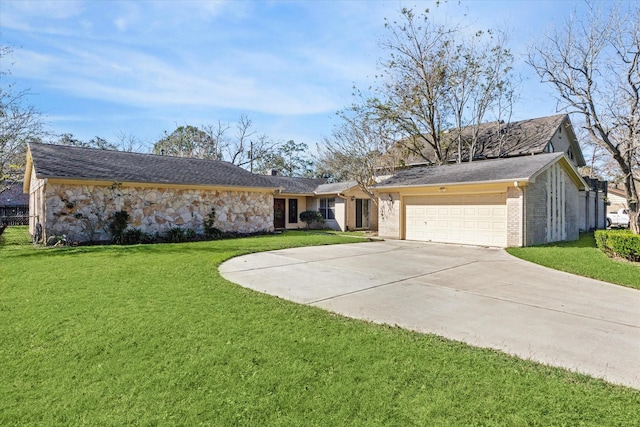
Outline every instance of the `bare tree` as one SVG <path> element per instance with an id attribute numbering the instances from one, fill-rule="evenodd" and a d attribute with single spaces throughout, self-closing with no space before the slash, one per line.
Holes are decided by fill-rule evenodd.
<path id="1" fill-rule="evenodd" d="M 406 156 L 428 164 L 446 164 L 455 157 L 459 162 L 473 160 L 480 126 L 491 113 L 499 120 L 512 103 L 513 97 L 512 74 L 513 56 L 506 47 L 507 39 L 506 34 L 492 30 L 476 32 L 468 36 L 468 30 L 459 25 L 449 26 L 437 24 L 430 18 L 428 10 L 421 14 L 416 14 L 410 9 L 401 9 L 399 19 L 386 22 L 387 35 L 381 40 L 381 46 L 387 56 L 380 61 L 379 84 L 374 87 L 366 105 L 370 117 L 387 122 L 386 126 L 398 138 L 395 149 L 404 152 Z"/>
<path id="2" fill-rule="evenodd" d="M 242 115 L 236 124 L 236 133 L 235 138 L 229 140 L 226 146 L 225 159 L 234 164 L 245 168 L 253 172 L 257 162 L 264 158 L 269 154 L 276 153 L 279 144 L 264 134 L 257 134 L 253 127 L 253 123 L 251 119 L 245 115 Z"/>
<path id="3" fill-rule="evenodd" d="M 593 4 L 589 4 L 589 16 L 585 19 L 572 19 L 566 22 L 562 29 L 548 35 L 543 43 L 530 48 L 528 63 L 533 67 L 544 82 L 548 82 L 556 88 L 559 100 L 563 109 L 582 118 L 582 125 L 594 142 L 603 148 L 615 160 L 624 184 L 630 210 L 631 226 L 635 233 L 640 232 L 638 220 L 638 197 L 640 162 L 640 7 L 636 4 L 629 5 L 627 10 L 622 11 L 616 8 L 605 14 Z"/>
<path id="4" fill-rule="evenodd" d="M 29 90 L 18 90 L 13 83 L 9 82 L 10 70 L 2 68 L 0 72 L 0 193 L 7 189 L 11 184 L 21 179 L 24 174 L 24 169 L 26 157 L 26 147 L 28 142 L 39 141 L 44 134 L 41 115 L 32 105 L 24 105 L 29 94 Z M 0 65 L 10 63 L 11 47 L 0 45 Z"/>
<path id="5" fill-rule="evenodd" d="M 386 55 L 380 62 L 380 72 L 369 96 L 356 89 L 355 96 L 359 101 L 339 113 L 342 123 L 335 128 L 331 137 L 326 139 L 320 150 L 319 171 L 326 170 L 341 178 L 355 179 L 366 193 L 372 194 L 370 189 L 378 175 L 392 172 L 394 167 L 402 166 L 406 158 L 428 164 L 444 164 L 450 162 L 457 151 L 457 161 L 471 161 L 475 152 L 480 125 L 491 112 L 498 118 L 510 108 L 513 95 L 511 80 L 513 57 L 506 47 L 506 34 L 492 31 L 479 31 L 469 36 L 462 27 L 436 24 L 429 16 L 428 10 L 421 14 L 415 14 L 412 9 L 403 8 L 397 20 L 386 20 L 387 35 L 380 42 Z"/>
<path id="6" fill-rule="evenodd" d="M 117 146 L 120 151 L 129 152 L 142 152 L 144 148 L 144 144 L 139 138 L 132 134 L 129 134 L 121 130 L 116 136 L 118 142 Z"/>
<path id="7" fill-rule="evenodd" d="M 457 162 L 472 161 L 478 149 L 477 145 L 480 127 L 486 120 L 489 113 L 493 112 L 499 124 L 505 117 L 509 119 L 514 93 L 511 73 L 514 55 L 506 48 L 507 38 L 505 33 L 489 30 L 476 32 L 470 39 L 459 41 L 452 50 L 447 67 L 448 100 L 450 104 L 454 126 L 452 128 L 455 145 Z"/>
<path id="8" fill-rule="evenodd" d="M 398 22 L 386 20 L 385 27 L 389 33 L 381 41 L 381 47 L 388 53 L 388 57 L 381 61 L 381 73 L 379 77 L 382 83 L 376 90 L 380 96 L 370 99 L 369 105 L 376 115 L 394 126 L 394 132 L 402 136 L 399 143 L 407 152 L 430 163 L 442 164 L 447 162 L 449 155 L 449 145 L 442 136 L 451 112 L 447 72 L 452 48 L 455 44 L 454 35 L 458 30 L 435 24 L 429 17 L 427 11 L 418 16 L 410 9 L 402 8 Z M 425 144 L 430 147 L 433 154 L 425 155 Z"/>
<path id="9" fill-rule="evenodd" d="M 222 161 L 224 151 L 228 148 L 228 143 L 226 137 L 226 133 L 230 127 L 229 125 L 219 120 L 215 125 L 208 124 L 201 126 L 202 131 L 207 135 L 207 139 L 211 145 L 207 149 L 207 151 L 217 153 L 217 159 Z"/>
<path id="10" fill-rule="evenodd" d="M 227 147 L 227 159 L 232 163 L 241 166 L 250 165 L 252 170 L 253 156 L 253 145 L 251 137 L 255 135 L 255 131 L 253 129 L 253 123 L 251 119 L 244 115 L 242 115 L 236 124 L 236 138 Z"/>
<path id="11" fill-rule="evenodd" d="M 327 173 L 332 178 L 337 181 L 348 180 L 355 180 L 360 188 L 377 203 L 377 199 L 374 195 L 373 187 L 376 183 L 376 177 L 383 175 L 392 174 L 398 160 L 394 156 L 397 151 L 391 150 L 396 140 L 392 135 L 391 130 L 386 126 L 387 122 L 380 120 L 376 120 L 368 115 L 365 109 L 355 107 L 338 112 L 342 120 L 333 130 L 330 138 L 325 138 L 324 144 L 318 147 L 317 174 Z"/>
<path id="12" fill-rule="evenodd" d="M 165 133 L 163 137 L 153 145 L 152 152 L 158 154 L 163 153 L 167 155 L 227 161 L 241 167 L 248 169 L 252 172 L 256 163 L 267 155 L 276 152 L 278 144 L 264 134 L 258 134 L 254 129 L 252 120 L 243 114 L 235 124 L 235 135 L 229 136 L 232 125 L 219 121 L 215 124 L 207 124 L 197 127 L 189 125 L 179 126 L 170 134 Z"/>

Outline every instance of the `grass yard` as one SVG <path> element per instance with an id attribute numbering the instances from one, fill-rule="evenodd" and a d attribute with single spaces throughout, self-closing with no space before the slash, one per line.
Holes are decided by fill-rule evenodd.
<path id="1" fill-rule="evenodd" d="M 146 426 L 180 425 L 385 426 L 637 426 L 640 419 L 640 391 L 611 385 L 605 382 L 435 337 L 349 319 L 247 290 L 221 279 L 216 270 L 219 264 L 230 257 L 251 252 L 297 246 L 356 241 L 348 237 L 300 232 L 233 240 L 141 246 L 34 249 L 28 244 L 24 227 L 7 229 L 0 253 L 0 426 L 100 425 L 109 426 L 137 425 Z"/>
<path id="2" fill-rule="evenodd" d="M 593 233 L 580 234 L 580 240 L 571 242 L 561 242 L 545 245 L 522 248 L 508 248 L 507 252 L 522 259 L 555 269 L 633 288 L 640 289 L 640 263 L 634 263 L 623 260 L 611 259 L 596 247 Z"/>

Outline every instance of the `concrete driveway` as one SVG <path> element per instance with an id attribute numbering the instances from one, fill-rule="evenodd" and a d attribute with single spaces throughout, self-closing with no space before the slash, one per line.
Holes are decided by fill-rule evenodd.
<path id="1" fill-rule="evenodd" d="M 231 282 L 289 300 L 318 307 L 350 317 L 431 333 L 480 347 L 492 348 L 524 358 L 606 379 L 611 382 L 640 389 L 640 291 L 547 269 L 515 258 L 499 249 L 400 241 L 387 241 L 356 244 L 298 248 L 246 255 L 229 260 L 220 266 L 221 275 Z"/>

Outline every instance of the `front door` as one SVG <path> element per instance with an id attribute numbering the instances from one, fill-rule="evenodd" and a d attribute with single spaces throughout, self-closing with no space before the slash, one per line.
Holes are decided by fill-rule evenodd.
<path id="1" fill-rule="evenodd" d="M 369 199 L 356 199 L 356 228 L 369 228 Z"/>
<path id="2" fill-rule="evenodd" d="M 278 229 L 279 228 L 285 228 L 285 205 L 286 199 L 274 199 L 274 228 Z"/>

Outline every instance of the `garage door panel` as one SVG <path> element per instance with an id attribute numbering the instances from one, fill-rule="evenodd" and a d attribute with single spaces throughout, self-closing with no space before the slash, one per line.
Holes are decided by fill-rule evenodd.
<path id="1" fill-rule="evenodd" d="M 406 224 L 405 237 L 409 240 L 422 240 L 453 243 L 499 246 L 506 246 L 506 194 L 487 194 L 485 195 L 446 196 L 425 196 L 409 197 L 405 199 Z"/>

